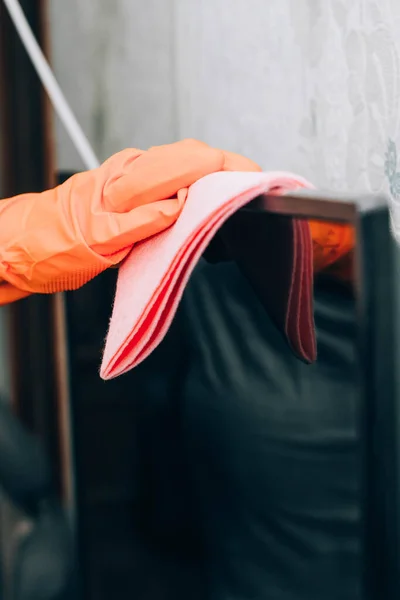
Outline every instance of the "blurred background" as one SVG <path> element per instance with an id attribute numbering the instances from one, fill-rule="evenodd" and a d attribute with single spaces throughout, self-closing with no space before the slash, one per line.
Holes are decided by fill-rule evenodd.
<path id="1" fill-rule="evenodd" d="M 27 0 L 21 3 L 49 57 L 55 75 L 100 160 L 126 147 L 146 148 L 191 136 L 258 161 L 264 170 L 288 170 L 300 174 L 325 191 L 399 194 L 397 148 L 400 141 L 400 4 L 397 0 L 156 0 L 54 0 L 32 2 Z M 22 420 L 45 440 L 46 449 L 53 459 L 59 489 L 78 535 L 81 555 L 81 581 L 85 599 L 126 598 L 136 574 L 146 568 L 131 536 L 132 504 L 135 494 L 135 414 L 130 375 L 107 384 L 99 381 L 98 368 L 112 300 L 116 274 L 112 272 L 103 275 L 77 293 L 67 295 L 62 304 L 41 298 L 0 310 L 0 355 L 7 368 L 0 370 L 0 391 L 12 399 Z M 4 63 L 0 107 L 8 117 L 2 119 L 2 168 L 0 180 L 2 195 L 48 187 L 53 177 L 59 181 L 84 168 L 60 122 L 46 109 L 41 115 L 40 87 L 3 11 L 0 22 Z M 8 556 L 17 518 L 5 499 L 0 506 L 2 554 Z M 62 407 L 73 398 L 72 416 Z"/>
<path id="2" fill-rule="evenodd" d="M 266 169 L 284 169 L 298 172 L 322 188 L 345 190 L 377 191 L 389 188 L 384 166 L 389 139 L 398 140 L 400 122 L 399 88 L 400 84 L 399 40 L 400 6 L 397 0 L 278 0 L 267 2 L 258 0 L 150 0 L 143 3 L 129 0 L 68 0 L 49 0 L 49 26 L 53 67 L 66 95 L 101 159 L 126 146 L 145 148 L 187 137 L 195 137 L 211 144 L 247 155 Z M 61 128 L 57 126 L 57 162 L 61 170 L 76 170 L 82 167 L 73 148 Z"/>

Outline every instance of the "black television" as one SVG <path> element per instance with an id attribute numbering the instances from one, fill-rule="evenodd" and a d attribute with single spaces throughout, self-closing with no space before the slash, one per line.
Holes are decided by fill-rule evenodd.
<path id="1" fill-rule="evenodd" d="M 400 597 L 400 374 L 400 276 L 400 252 L 390 233 L 390 218 L 387 199 L 384 195 L 346 196 L 306 191 L 287 196 L 265 196 L 257 200 L 253 209 L 277 214 L 324 221 L 351 223 L 356 229 L 355 278 L 355 294 L 358 336 L 359 429 L 361 444 L 360 465 L 362 481 L 362 515 L 363 589 L 365 598 L 369 600 L 394 600 Z"/>

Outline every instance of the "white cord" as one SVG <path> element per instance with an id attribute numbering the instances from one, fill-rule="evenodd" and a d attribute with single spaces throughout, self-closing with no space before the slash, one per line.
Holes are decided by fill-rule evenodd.
<path id="1" fill-rule="evenodd" d="M 86 168 L 89 170 L 99 167 L 99 162 L 88 140 L 84 134 L 76 118 L 67 102 L 41 49 L 23 12 L 18 0 L 4 0 L 5 5 L 24 46 L 43 85 L 51 101 L 54 108 L 70 137 Z"/>

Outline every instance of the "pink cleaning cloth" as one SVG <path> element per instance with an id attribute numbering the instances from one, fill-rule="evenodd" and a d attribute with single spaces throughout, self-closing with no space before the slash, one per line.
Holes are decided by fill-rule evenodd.
<path id="1" fill-rule="evenodd" d="M 135 246 L 120 268 L 113 310 L 103 356 L 100 375 L 105 381 L 125 373 L 139 364 L 160 344 L 169 329 L 190 276 L 201 256 L 217 231 L 235 212 L 258 196 L 267 193 L 279 195 L 303 187 L 312 187 L 306 180 L 293 174 L 282 172 L 261 173 L 257 172 L 219 172 L 204 177 L 191 186 L 182 212 L 175 224 L 167 230 Z M 294 241 L 292 268 L 284 294 L 289 299 L 285 319 L 286 334 L 297 344 L 296 339 L 303 330 L 313 329 L 312 302 L 312 261 L 311 238 L 308 232 L 309 243 L 305 245 L 305 231 L 296 229 L 291 235 Z M 299 354 L 303 352 L 301 340 Z M 295 329 L 292 336 L 289 328 Z M 311 343 L 311 356 L 314 350 Z"/>

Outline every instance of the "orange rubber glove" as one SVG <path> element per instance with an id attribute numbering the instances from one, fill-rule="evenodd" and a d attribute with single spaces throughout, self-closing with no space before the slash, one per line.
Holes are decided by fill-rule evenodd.
<path id="1" fill-rule="evenodd" d="M 80 173 L 54 189 L 37 194 L 25 194 L 0 201 L 0 305 L 34 293 L 49 293 L 77 289 L 102 271 L 121 262 L 136 242 L 143 240 L 172 225 L 179 215 L 186 197 L 187 187 L 205 175 L 224 169 L 225 153 L 193 140 L 186 140 L 174 144 L 153 148 L 146 152 L 135 149 L 125 150 L 113 156 L 96 170 Z"/>
<path id="2" fill-rule="evenodd" d="M 353 269 L 352 252 L 355 246 L 355 231 L 353 227 L 347 224 L 316 221 L 310 221 L 309 223 L 313 246 L 314 273 L 325 271 L 330 273 L 331 275 L 344 281 L 351 281 L 353 277 Z"/>
<path id="3" fill-rule="evenodd" d="M 181 212 L 189 186 L 202 177 L 221 170 L 238 171 L 256 171 L 261 170 L 255 163 L 241 156 L 215 149 L 195 140 L 185 140 L 177 143 L 153 148 L 147 151 L 128 149 L 116 154 L 95 170 L 78 174 L 54 189 L 41 193 L 24 194 L 0 202 L 0 304 L 5 304 L 35 293 L 51 293 L 76 289 L 109 267 L 119 264 L 126 256 L 134 244 L 158 233 L 173 224 Z"/>

